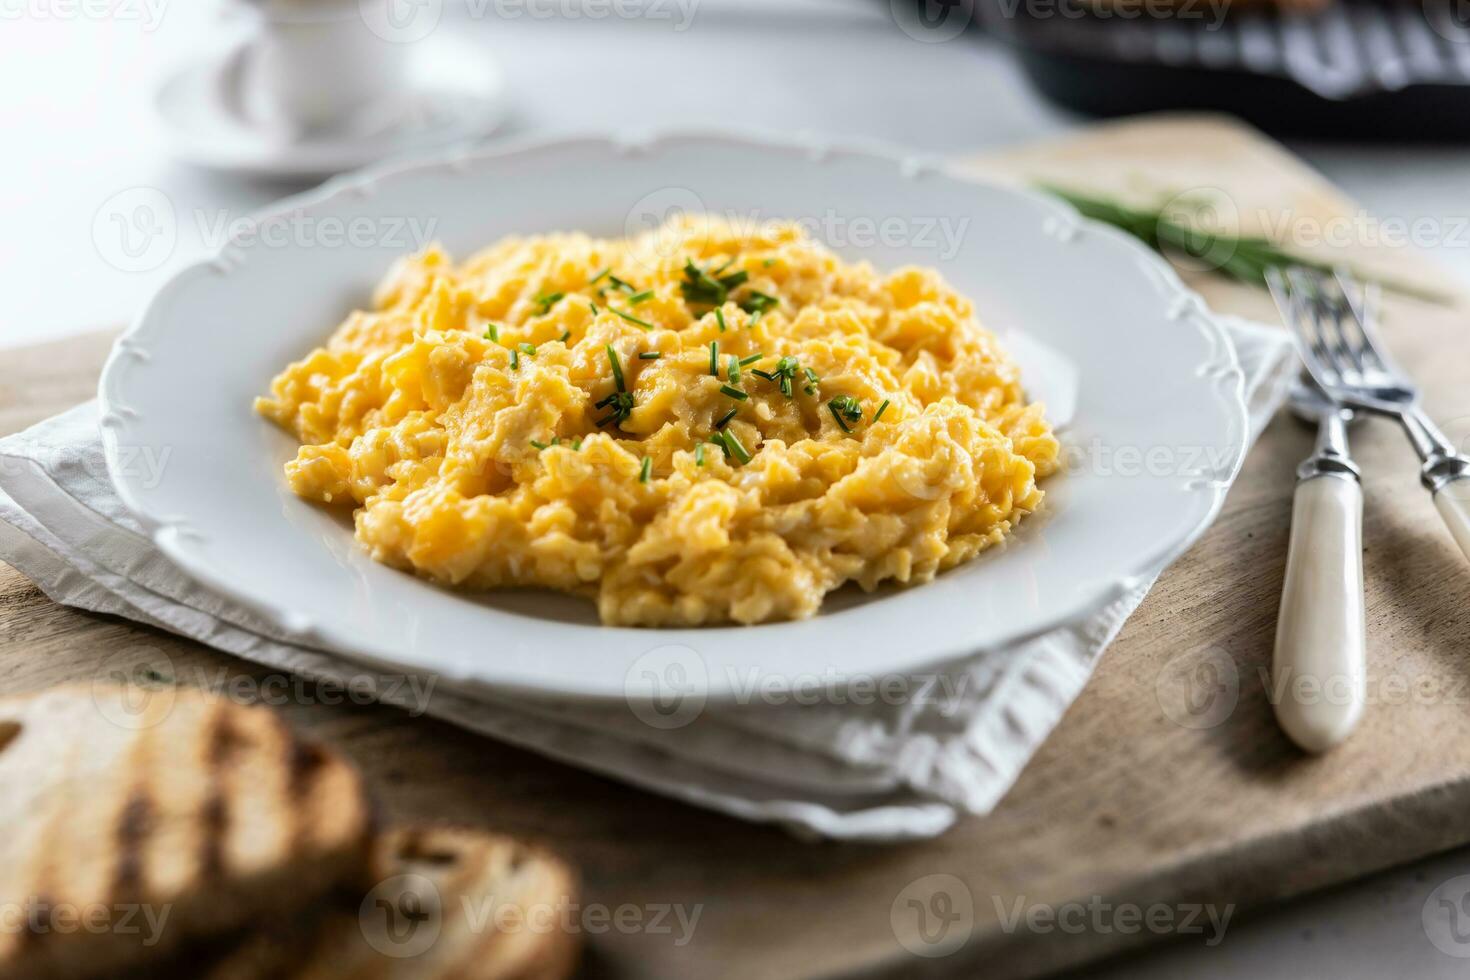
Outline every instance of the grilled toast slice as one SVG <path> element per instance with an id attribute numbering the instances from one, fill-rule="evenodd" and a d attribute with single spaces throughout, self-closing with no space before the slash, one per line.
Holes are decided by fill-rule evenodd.
<path id="1" fill-rule="evenodd" d="M 193 689 L 96 686 L 55 689 L 25 698 L 0 700 L 0 887 L 0 909 L 10 910 L 12 923 L 0 923 L 0 980 L 116 975 L 131 965 L 157 961 L 186 939 L 234 930 L 269 916 L 286 916 L 364 874 L 373 838 L 371 805 L 357 771 L 331 753 L 292 734 L 276 714 Z"/>
<path id="2" fill-rule="evenodd" d="M 301 921 L 291 930 L 258 930 L 202 974 L 213 980 L 337 980 L 560 980 L 574 972 L 580 945 L 575 927 L 575 878 L 564 863 L 517 840 L 464 829 L 436 827 L 394 830 L 379 837 L 374 853 L 376 884 L 312 921 Z"/>

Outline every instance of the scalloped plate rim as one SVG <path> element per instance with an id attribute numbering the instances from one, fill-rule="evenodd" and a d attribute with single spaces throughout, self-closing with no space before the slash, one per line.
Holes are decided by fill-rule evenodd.
<path id="1" fill-rule="evenodd" d="M 963 174 L 939 156 L 909 153 L 880 141 L 781 135 L 757 130 L 680 127 L 629 137 L 587 132 L 517 139 L 489 146 L 438 152 L 334 177 L 316 188 L 286 198 L 254 215 L 261 222 L 326 205 L 353 193 L 376 194 L 382 184 L 407 175 L 457 170 L 519 155 L 592 143 L 624 153 L 649 153 L 687 142 L 725 141 L 750 149 L 799 153 L 818 160 L 837 155 L 876 159 L 897 166 L 901 176 L 930 175 L 1027 199 L 1047 217 L 1061 220 L 1132 255 L 1145 273 L 1154 276 L 1161 304 L 1188 307 L 1188 316 L 1208 339 L 1202 369 L 1216 356 L 1224 362 L 1213 366 L 1211 386 L 1233 432 L 1228 472 L 1215 472 L 1191 492 L 1201 503 L 1189 532 L 1159 545 L 1112 580 L 1073 602 L 1065 611 L 982 643 L 963 639 L 949 646 L 894 661 L 893 672 L 912 673 L 980 651 L 1012 646 L 1087 620 L 1165 568 L 1188 549 L 1214 521 L 1244 460 L 1248 436 L 1248 415 L 1243 396 L 1244 374 L 1225 329 L 1163 259 L 1120 231 L 1082 216 L 1065 204 L 1033 190 Z M 419 671 L 423 669 L 319 622 L 317 617 L 262 598 L 199 561 L 180 518 L 155 513 L 126 480 L 118 479 L 118 439 L 131 411 L 118 399 L 122 363 L 161 322 L 160 309 L 176 289 L 198 275 L 214 272 L 238 244 L 233 236 L 211 255 L 178 270 L 156 293 L 112 348 L 98 383 L 104 453 L 116 492 L 161 552 L 191 577 L 267 619 L 273 625 L 358 664 Z M 630 695 L 625 683 L 548 683 L 490 676 L 478 671 L 453 673 L 440 668 L 433 671 L 450 688 L 472 694 L 476 689 L 576 701 L 626 700 Z M 712 703 L 730 699 L 737 693 L 728 676 L 723 683 L 712 681 L 702 692 Z M 597 629 L 639 632 L 654 640 L 673 631 L 604 626 Z M 755 627 L 699 627 L 698 632 L 781 628 L 776 622 Z M 834 683 L 863 671 L 838 672 Z"/>

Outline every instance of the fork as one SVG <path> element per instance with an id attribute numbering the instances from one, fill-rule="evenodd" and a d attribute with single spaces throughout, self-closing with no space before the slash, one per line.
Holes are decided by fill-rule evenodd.
<path id="1" fill-rule="evenodd" d="M 1267 284 L 1295 334 L 1305 367 L 1323 390 L 1337 403 L 1398 420 L 1421 460 L 1420 481 L 1431 494 L 1438 511 L 1463 553 L 1470 558 L 1470 457 L 1460 454 L 1420 408 L 1418 390 L 1387 354 L 1375 328 L 1376 291 L 1362 287 L 1342 270 L 1333 276 L 1294 266 L 1266 270 Z"/>
<path id="2" fill-rule="evenodd" d="M 1293 414 L 1318 426 L 1314 452 L 1298 466 L 1291 515 L 1291 529 L 1273 653 L 1271 701 L 1280 726 L 1301 749 L 1314 753 L 1325 752 L 1348 737 L 1358 724 L 1365 702 L 1366 646 L 1361 533 L 1362 493 L 1359 472 L 1348 452 L 1347 423 L 1354 413 L 1329 398 L 1305 375 L 1294 386 L 1290 397 Z"/>
<path id="3" fill-rule="evenodd" d="M 1346 738 L 1357 724 L 1365 699 L 1365 630 L 1361 537 L 1362 492 L 1357 470 L 1348 457 L 1340 412 L 1346 406 L 1393 417 L 1404 427 L 1424 463 L 1420 475 L 1463 552 L 1470 556 L 1470 461 L 1459 455 L 1419 408 L 1417 391 L 1387 356 L 1374 328 L 1375 295 L 1339 271 L 1335 276 L 1291 265 L 1266 269 L 1266 282 L 1285 320 L 1294 332 L 1303 363 L 1325 402 L 1322 425 L 1315 453 L 1299 467 L 1272 668 L 1272 703 L 1283 730 L 1305 751 L 1322 752 Z"/>

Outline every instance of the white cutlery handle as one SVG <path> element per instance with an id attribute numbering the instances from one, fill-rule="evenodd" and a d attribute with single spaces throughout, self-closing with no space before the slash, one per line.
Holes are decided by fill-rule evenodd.
<path id="1" fill-rule="evenodd" d="M 1433 498 L 1437 509 L 1463 553 L 1470 559 L 1470 477 L 1463 477 L 1447 483 L 1434 493 Z"/>
<path id="2" fill-rule="evenodd" d="M 1308 752 L 1321 753 L 1343 740 L 1355 727 L 1363 709 L 1365 681 L 1365 620 L 1361 542 L 1362 490 L 1356 479 L 1324 474 L 1299 483 L 1294 494 L 1289 549 L 1275 642 L 1273 666 L 1273 698 L 1278 722 L 1295 743 Z"/>

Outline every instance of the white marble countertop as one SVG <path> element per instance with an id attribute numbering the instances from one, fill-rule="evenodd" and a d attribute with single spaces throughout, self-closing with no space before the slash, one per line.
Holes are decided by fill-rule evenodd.
<path id="1" fill-rule="evenodd" d="M 466 30 L 504 69 L 512 86 L 513 119 L 505 132 L 528 133 L 700 123 L 730 124 L 880 139 L 942 154 L 1054 135 L 1080 122 L 1038 99 L 1000 46 L 972 36 L 940 44 L 920 44 L 895 29 L 885 0 L 666 0 L 664 10 L 693 10 L 686 31 L 674 30 L 677 20 L 475 20 L 451 9 L 446 23 Z M 168 67 L 205 49 L 223 28 L 217 15 L 199 5 L 171 5 L 165 0 L 100 0 L 94 5 L 20 0 L 0 4 L 0 121 L 7 136 L 0 151 L 0 269 L 0 349 L 125 322 L 172 269 L 200 254 L 212 228 L 301 187 L 208 174 L 172 163 L 164 155 L 149 112 L 152 90 Z M 1090 976 L 1141 977 L 1463 977 L 1470 954 L 1470 911 L 1458 910 L 1467 940 L 1445 951 L 1427 938 L 1420 916 L 1442 882 L 1470 872 L 1470 851 L 1465 849 L 1232 924 L 1225 941 L 1215 948 L 1177 944 L 1129 958 Z M 1380 217 L 1449 219 L 1448 226 L 1470 215 L 1470 151 L 1297 144 L 1291 146 Z M 144 272 L 125 272 L 110 264 L 94 241 L 94 223 L 114 196 L 142 186 L 163 192 L 179 216 L 178 243 L 166 262 Z M 1431 249 L 1454 273 L 1470 280 L 1470 249 L 1464 235 Z"/>

